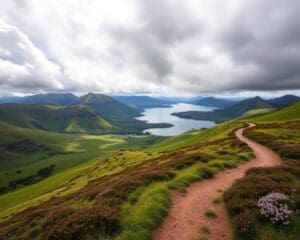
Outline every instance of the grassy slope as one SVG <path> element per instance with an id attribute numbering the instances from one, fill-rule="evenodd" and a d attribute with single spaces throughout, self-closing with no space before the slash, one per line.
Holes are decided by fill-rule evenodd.
<path id="1" fill-rule="evenodd" d="M 97 114 L 94 110 L 84 106 L 72 106 L 64 107 L 56 105 L 36 105 L 14 104 L 2 104 L 0 107 L 0 121 L 6 122 L 12 124 L 22 127 L 33 128 L 38 128 L 51 131 L 70 132 L 84 133 L 88 132 L 93 133 L 101 132 L 112 127 L 109 123 L 97 115 Z"/>
<path id="2" fill-rule="evenodd" d="M 281 109 L 265 114 L 248 117 L 247 120 L 250 120 L 260 122 L 267 122 L 284 121 L 288 121 L 299 120 L 300 118 L 300 102 L 299 102 L 285 108 Z"/>
<path id="3" fill-rule="evenodd" d="M 247 112 L 242 115 L 243 117 L 247 117 L 255 115 L 268 113 L 273 111 L 277 109 L 274 108 L 261 108 L 257 109 L 251 110 Z"/>
<path id="4" fill-rule="evenodd" d="M 154 145 L 150 147 L 150 150 L 157 151 L 168 151 L 175 150 L 179 148 L 191 145 L 202 142 L 211 141 L 223 138 L 227 136 L 233 129 L 244 126 L 243 125 L 243 124 L 232 121 L 224 123 L 215 126 L 212 128 L 205 130 L 196 130 L 185 133 L 178 136 L 172 137 L 158 144 Z"/>
<path id="5" fill-rule="evenodd" d="M 124 148 L 138 149 L 161 139 L 157 137 L 147 136 L 127 137 L 115 135 L 85 135 L 77 134 L 75 135 L 55 133 L 38 130 L 17 127 L 4 123 L 0 123 L 0 146 L 4 144 L 17 142 L 25 139 L 45 145 L 49 150 L 43 150 L 35 152 L 16 152 L 0 147 L 0 186 L 7 186 L 9 181 L 26 177 L 36 174 L 39 169 L 55 164 L 54 171 L 50 177 L 42 181 L 32 185 L 26 186 L 3 195 L 0 195 L 1 214 L 5 214 L 6 209 L 9 213 L 15 210 L 7 210 L 13 205 L 17 210 L 20 207 L 31 205 L 44 199 L 48 199 L 52 196 L 51 191 L 55 194 L 57 188 L 62 184 L 71 179 L 84 169 L 92 166 L 95 161 L 102 161 L 107 157 Z M 114 161 L 107 163 L 103 173 L 113 171 L 115 166 L 119 164 Z M 135 158 L 138 160 L 140 156 L 134 152 L 128 154 L 127 163 L 130 164 Z M 78 185 L 74 184 L 74 189 L 78 189 Z M 18 174 L 17 170 L 21 171 Z M 86 180 L 81 183 L 86 183 Z M 84 186 L 80 183 L 79 186 Z M 44 196 L 48 192 L 50 193 Z"/>

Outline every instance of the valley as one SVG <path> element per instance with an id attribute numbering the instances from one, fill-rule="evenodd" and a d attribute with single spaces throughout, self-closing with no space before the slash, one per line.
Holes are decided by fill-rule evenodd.
<path id="1" fill-rule="evenodd" d="M 245 131 L 247 137 L 274 149 L 286 164 L 293 164 L 293 172 L 287 173 L 297 179 L 299 148 L 299 128 L 300 114 L 299 103 L 268 112 L 258 110 L 257 105 L 251 105 L 245 110 L 241 110 L 239 118 L 217 124 L 203 125 L 202 121 L 195 121 L 198 125 L 188 124 L 190 120 L 184 122 L 185 129 L 176 125 L 179 118 L 171 115 L 177 110 L 204 110 L 209 112 L 222 111 L 199 105 L 179 104 L 166 107 L 144 109 L 145 113 L 155 111 L 141 120 L 147 120 L 152 124 L 167 123 L 177 127 L 176 131 L 166 134 L 175 136 L 163 136 L 165 129 L 157 129 L 157 134 L 116 134 L 99 132 L 92 134 L 95 125 L 89 123 L 81 125 L 82 132 L 70 132 L 62 131 L 68 123 L 89 116 L 84 112 L 74 113 L 73 109 L 81 108 L 90 112 L 92 118 L 100 119 L 99 110 L 95 111 L 95 105 L 72 105 L 68 106 L 43 104 L 10 104 L 6 103 L 1 106 L 0 123 L 1 136 L 0 141 L 0 239 L 77 239 L 146 240 L 151 238 L 154 230 L 162 223 L 171 208 L 177 214 L 174 195 L 185 196 L 185 192 L 194 194 L 198 191 L 189 190 L 198 185 L 210 186 L 210 181 L 220 183 L 219 176 L 226 175 L 240 178 L 244 175 L 236 172 L 241 168 L 266 165 L 252 165 L 250 161 L 254 156 L 252 150 L 235 135 L 236 130 L 244 128 L 250 121 L 257 125 Z M 217 188 L 225 191 L 224 200 L 220 206 L 231 208 L 226 190 L 234 180 L 230 180 L 226 186 Z M 193 227 L 199 229 L 193 233 L 195 240 L 201 233 L 201 217 Z M 45 124 L 43 128 L 32 125 L 27 116 Z M 203 227 L 209 227 L 213 238 L 219 231 L 213 226 L 202 223 Z M 221 221 L 235 221 L 235 215 L 224 215 Z M 110 121 L 95 120 L 108 128 L 112 127 Z M 274 140 L 277 135 L 281 140 L 287 139 L 288 145 Z M 192 211 L 198 207 L 188 204 L 186 210 Z M 223 194 L 217 193 L 208 196 L 209 200 Z M 296 230 L 288 232 L 293 236 L 298 235 Z M 299 220 L 295 215 L 295 227 Z M 244 115 L 246 110 L 253 113 Z M 257 234 L 265 230 L 257 229 Z M 184 229 L 178 233 L 186 234 Z M 134 121 L 135 117 L 126 119 Z M 121 122 L 114 117 L 115 122 Z M 73 111 L 66 111 L 69 107 Z M 235 234 L 240 235 L 238 229 Z M 179 197 L 185 202 L 184 197 Z M 170 232 L 165 233 L 170 236 Z"/>

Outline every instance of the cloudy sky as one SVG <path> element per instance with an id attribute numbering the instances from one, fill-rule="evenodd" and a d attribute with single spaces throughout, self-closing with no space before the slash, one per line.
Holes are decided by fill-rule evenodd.
<path id="1" fill-rule="evenodd" d="M 0 0 L 0 96 L 27 93 L 69 91 L 80 93 L 91 91 L 107 93 L 134 93 L 171 94 L 243 93 L 272 92 L 277 93 L 299 91 L 300 87 L 300 21 L 299 14 L 300 4 L 299 0 L 133 0 Z"/>

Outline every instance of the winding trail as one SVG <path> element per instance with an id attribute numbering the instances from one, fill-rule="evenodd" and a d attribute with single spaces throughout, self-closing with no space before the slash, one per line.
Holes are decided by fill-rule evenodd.
<path id="1" fill-rule="evenodd" d="M 253 151 L 256 157 L 256 158 L 233 169 L 225 170 L 215 175 L 215 177 L 211 179 L 205 180 L 192 184 L 187 190 L 185 194 L 180 193 L 176 191 L 172 191 L 172 206 L 169 211 L 168 215 L 160 226 L 153 233 L 153 240 L 197 240 L 201 236 L 206 236 L 210 240 L 229 240 L 232 236 L 226 209 L 224 204 L 213 204 L 212 201 L 215 197 L 221 196 L 222 192 L 232 185 L 235 180 L 243 177 L 246 170 L 253 167 L 272 166 L 280 165 L 281 161 L 279 156 L 270 149 L 251 140 L 243 136 L 244 129 L 255 127 L 256 125 L 252 123 L 249 123 L 249 127 L 238 129 L 235 133 L 239 140 L 246 143 Z M 211 209 L 215 211 L 218 217 L 214 219 L 205 217 L 204 213 L 206 209 Z M 204 226 L 209 228 L 211 233 L 208 237 L 200 228 Z"/>

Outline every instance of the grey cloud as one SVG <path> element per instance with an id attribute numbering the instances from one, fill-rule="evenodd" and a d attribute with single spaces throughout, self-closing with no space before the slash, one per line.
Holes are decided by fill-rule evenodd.
<path id="1" fill-rule="evenodd" d="M 175 66 L 170 53 L 174 44 L 188 39 L 198 35 L 201 31 L 202 25 L 194 20 L 192 16 L 184 6 L 180 4 L 172 5 L 169 1 L 163 0 L 143 0 L 138 2 L 140 13 L 140 20 L 143 25 L 139 28 L 135 29 L 122 25 L 114 26 L 109 26 L 109 31 L 116 42 L 124 45 L 134 51 L 136 55 L 135 56 L 144 64 L 156 73 L 156 78 L 150 77 L 152 81 L 161 82 L 168 82 L 167 76 L 171 75 Z"/>
<path id="2" fill-rule="evenodd" d="M 165 1 L 166 0 L 143 0 L 139 2 L 140 4 L 142 20 L 146 21 L 146 25 L 144 31 L 149 32 L 154 36 L 158 38 L 162 44 L 171 44 L 177 41 L 181 41 L 185 39 L 195 36 L 201 32 L 203 26 L 193 18 L 193 17 L 182 3 Z"/>
<path id="3" fill-rule="evenodd" d="M 225 29 L 218 37 L 224 51 L 228 53 L 236 66 L 240 66 L 252 64 L 257 67 L 259 71 L 242 75 L 235 79 L 227 88 L 235 89 L 258 90 L 265 90 L 300 89 L 300 20 L 297 16 L 297 12 L 300 6 L 300 2 L 296 0 L 290 1 L 253 1 L 248 5 L 244 6 L 243 10 L 239 14 L 234 20 L 229 22 Z"/>
<path id="4" fill-rule="evenodd" d="M 300 0 L 259 0 L 245 1 L 237 0 L 219 1 L 217 6 L 210 0 L 197 1 L 163 0 L 136 0 L 131 2 L 134 6 L 133 13 L 127 12 L 122 18 L 117 18 L 122 12 L 109 5 L 108 1 L 91 1 L 88 6 L 84 0 L 70 1 L 66 2 L 50 0 L 46 1 L 4 0 L 0 13 L 10 25 L 9 30 L 0 32 L 0 87 L 24 92 L 57 89 L 80 91 L 84 90 L 111 91 L 118 89 L 129 92 L 144 92 L 167 88 L 171 92 L 183 91 L 196 93 L 226 91 L 256 91 L 300 89 L 300 20 L 298 12 L 300 8 Z M 239 3 L 237 8 L 229 7 L 233 3 Z M 41 6 L 45 9 L 42 15 L 38 10 Z M 55 19 L 48 21 L 56 12 Z M 133 24 L 132 19 L 137 20 Z"/>

